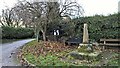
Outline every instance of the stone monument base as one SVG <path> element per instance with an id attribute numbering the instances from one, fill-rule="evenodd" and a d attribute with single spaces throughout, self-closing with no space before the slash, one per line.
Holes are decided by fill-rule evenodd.
<path id="1" fill-rule="evenodd" d="M 82 43 L 78 45 L 80 46 L 77 48 L 80 48 L 82 46 L 92 46 L 92 44 L 86 44 Z"/>
<path id="2" fill-rule="evenodd" d="M 100 54 L 101 52 L 94 49 L 93 50 L 92 44 L 78 44 L 80 45 L 76 51 L 72 52 L 69 53 L 70 56 L 76 59 L 84 60 L 85 59 L 92 59 L 97 58 Z"/>
<path id="3" fill-rule="evenodd" d="M 88 52 L 89 53 L 93 52 L 93 49 L 92 44 L 79 44 L 79 46 L 77 50 L 79 51 L 77 52 L 86 52 L 84 53 Z"/>
<path id="4" fill-rule="evenodd" d="M 92 60 L 93 60 L 97 58 L 99 59 L 100 57 L 100 53 L 102 52 L 97 51 L 90 53 L 79 52 L 75 51 L 77 52 L 70 52 L 69 54 L 72 58 L 82 60 L 89 60 L 87 59 Z"/>

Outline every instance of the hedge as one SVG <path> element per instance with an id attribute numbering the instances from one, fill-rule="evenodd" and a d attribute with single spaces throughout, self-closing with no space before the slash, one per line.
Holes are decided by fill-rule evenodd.
<path id="1" fill-rule="evenodd" d="M 34 34 L 34 32 L 32 28 L 20 28 L 22 27 L 18 28 L 5 26 L 0 27 L 2 28 L 2 38 L 5 39 L 19 39 L 32 38 Z"/>
<path id="2" fill-rule="evenodd" d="M 115 13 L 117 14 L 107 15 L 109 16 L 98 15 L 86 17 L 84 17 L 73 19 L 73 22 L 76 23 L 76 27 L 75 25 L 76 29 L 76 32 L 72 32 L 76 35 L 81 35 L 79 34 L 83 33 L 83 27 L 84 23 L 87 23 L 88 25 L 88 29 L 90 41 L 91 40 L 99 41 L 101 38 L 112 39 L 116 39 L 120 38 L 120 21 L 117 20 L 120 19 L 120 18 L 117 17 L 120 17 L 120 13 Z"/>

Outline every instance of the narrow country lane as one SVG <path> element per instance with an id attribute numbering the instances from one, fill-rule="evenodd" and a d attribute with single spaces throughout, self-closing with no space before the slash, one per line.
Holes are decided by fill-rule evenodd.
<path id="1" fill-rule="evenodd" d="M 1 54 L 0 59 L 0 65 L 5 66 L 20 66 L 20 63 L 18 62 L 16 54 L 17 54 L 18 50 L 18 48 L 31 41 L 35 39 L 27 39 L 25 40 L 21 40 L 10 43 L 0 44 L 0 49 L 1 53 L 0 54 Z"/>

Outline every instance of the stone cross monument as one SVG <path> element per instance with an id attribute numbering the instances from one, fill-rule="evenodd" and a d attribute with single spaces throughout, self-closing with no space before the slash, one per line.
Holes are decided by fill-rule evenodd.
<path id="1" fill-rule="evenodd" d="M 77 50 L 73 52 L 70 53 L 70 56 L 81 60 L 82 58 L 82 60 L 85 59 L 86 60 L 85 56 L 86 57 L 87 56 L 88 61 L 87 59 L 88 62 L 90 60 L 91 62 L 91 59 L 94 60 L 93 58 L 89 59 L 88 58 L 89 57 L 98 57 L 101 52 L 97 51 L 96 53 L 95 48 L 94 50 L 91 43 L 89 43 L 88 27 L 88 26 L 85 22 L 83 30 L 83 42 L 79 44 L 79 46 Z"/>

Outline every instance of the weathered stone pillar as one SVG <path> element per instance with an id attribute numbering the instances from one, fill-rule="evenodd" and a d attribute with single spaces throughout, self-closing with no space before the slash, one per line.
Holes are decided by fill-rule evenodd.
<path id="1" fill-rule="evenodd" d="M 89 39 L 88 30 L 88 26 L 85 22 L 83 30 L 83 43 L 88 44 L 89 43 Z"/>

